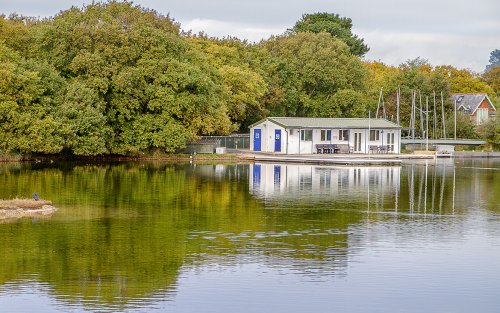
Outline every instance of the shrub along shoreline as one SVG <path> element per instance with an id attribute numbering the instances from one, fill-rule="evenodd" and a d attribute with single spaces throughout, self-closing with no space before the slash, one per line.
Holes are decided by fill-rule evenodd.
<path id="1" fill-rule="evenodd" d="M 0 154 L 0 163 L 17 162 L 42 162 L 46 163 L 70 161 L 99 162 L 113 162 L 142 161 L 156 161 L 187 162 L 191 161 L 202 162 L 208 162 L 212 161 L 223 162 L 244 162 L 253 158 L 240 154 L 239 154 L 226 153 L 228 154 L 198 154 L 194 155 L 186 154 L 157 154 L 145 155 L 147 154 L 133 156 L 113 155 L 85 156 L 65 155 L 18 155 Z"/>

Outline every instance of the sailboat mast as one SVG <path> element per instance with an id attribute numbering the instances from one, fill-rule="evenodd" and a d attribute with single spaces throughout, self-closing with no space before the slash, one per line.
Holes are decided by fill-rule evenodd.
<path id="1" fill-rule="evenodd" d="M 457 138 L 457 124 L 456 126 L 457 118 L 457 112 L 456 108 L 457 104 L 456 98 L 454 101 L 454 140 L 458 139 Z"/>
<path id="2" fill-rule="evenodd" d="M 421 91 L 419 91 L 419 95 L 420 111 L 420 118 L 421 134 L 421 138 L 424 138 L 424 124 L 423 113 L 422 102 L 422 98 Z"/>
<path id="3" fill-rule="evenodd" d="M 411 121 L 412 136 L 414 147 L 415 149 L 415 128 L 416 106 L 416 91 L 413 91 L 412 94 L 412 104 Z"/>
<path id="4" fill-rule="evenodd" d="M 436 100 L 436 95 L 434 90 L 433 92 L 434 103 L 433 126 L 433 138 L 436 139 L 437 137 L 436 131 L 437 129 L 437 117 Z"/>
<path id="5" fill-rule="evenodd" d="M 442 118 L 443 134 L 443 138 L 446 139 L 446 131 L 445 120 L 444 103 L 444 99 L 443 92 L 441 92 L 441 102 Z"/>
<path id="6" fill-rule="evenodd" d="M 397 92 L 397 118 L 396 116 L 397 120 L 397 125 L 400 125 L 400 87 L 398 87 Z"/>
<path id="7" fill-rule="evenodd" d="M 383 93 L 382 95 L 382 102 L 383 118 L 386 119 L 387 119 L 386 111 L 385 108 L 385 104 L 383 96 Z"/>
<path id="8" fill-rule="evenodd" d="M 426 136 L 425 134 L 426 142 L 426 151 L 430 150 L 428 148 L 429 128 L 429 113 L 428 106 L 429 102 L 428 100 L 428 96 L 426 96 L 426 129 Z"/>
<path id="9" fill-rule="evenodd" d="M 379 95 L 378 103 L 377 107 L 376 114 L 375 118 L 378 118 L 379 116 L 379 111 L 382 97 L 382 93 L 383 87 L 381 87 Z"/>

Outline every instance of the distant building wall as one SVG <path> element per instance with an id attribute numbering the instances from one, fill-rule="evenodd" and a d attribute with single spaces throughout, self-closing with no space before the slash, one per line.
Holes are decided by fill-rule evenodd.
<path id="1" fill-rule="evenodd" d="M 288 138 L 287 134 L 284 128 L 271 122 L 267 120 L 251 128 L 250 137 L 250 150 L 255 151 L 254 146 L 255 130 L 261 130 L 261 151 L 266 152 L 275 152 L 275 131 L 280 129 L 281 133 L 281 153 L 286 153 L 286 142 Z"/>
<path id="2" fill-rule="evenodd" d="M 388 152 L 393 153 L 400 153 L 400 137 L 401 131 L 397 129 L 383 129 L 379 128 L 370 130 L 366 129 L 333 129 L 329 128 L 321 129 L 286 129 L 268 121 L 252 127 L 251 131 L 250 150 L 254 151 L 254 133 L 256 129 L 261 131 L 261 151 L 266 152 L 275 152 L 275 130 L 281 130 L 281 151 L 278 153 L 289 154 L 314 154 L 318 152 L 316 148 L 318 144 L 333 144 L 344 148 L 343 152 L 350 151 L 356 153 L 360 153 L 377 152 L 376 147 L 383 146 L 390 148 Z M 309 137 L 305 134 L 300 135 L 305 131 L 311 131 L 313 136 Z M 347 131 L 347 136 L 342 135 L 343 131 Z M 356 140 L 360 140 L 360 144 L 356 145 Z M 330 132 L 327 138 L 326 132 Z M 361 137 L 355 138 L 356 134 Z"/>
<path id="3" fill-rule="evenodd" d="M 488 120 L 495 112 L 488 99 L 486 97 L 481 103 L 473 114 L 471 114 L 471 118 L 473 122 L 477 125 L 478 125 Z M 480 115 L 482 110 L 487 110 L 488 113 L 484 115 Z"/>

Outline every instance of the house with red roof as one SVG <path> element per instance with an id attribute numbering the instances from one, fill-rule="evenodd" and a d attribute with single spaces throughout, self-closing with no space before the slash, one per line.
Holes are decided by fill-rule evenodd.
<path id="1" fill-rule="evenodd" d="M 476 125 L 486 122 L 490 118 L 495 117 L 496 109 L 492 102 L 486 93 L 455 93 L 451 95 L 455 105 L 456 110 L 470 116 Z"/>

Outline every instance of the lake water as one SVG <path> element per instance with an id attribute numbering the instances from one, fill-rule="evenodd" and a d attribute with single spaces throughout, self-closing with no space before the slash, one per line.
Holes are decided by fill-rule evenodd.
<path id="1" fill-rule="evenodd" d="M 85 164 L 0 164 L 0 198 L 28 197 L 36 190 L 43 198 L 51 199 L 60 210 L 49 218 L 30 218 L 0 222 L 0 312 L 9 312 L 394 312 L 500 312 L 500 160 L 471 159 L 409 163 L 395 167 L 346 167 L 263 163 L 259 164 L 217 165 L 153 163 Z"/>

